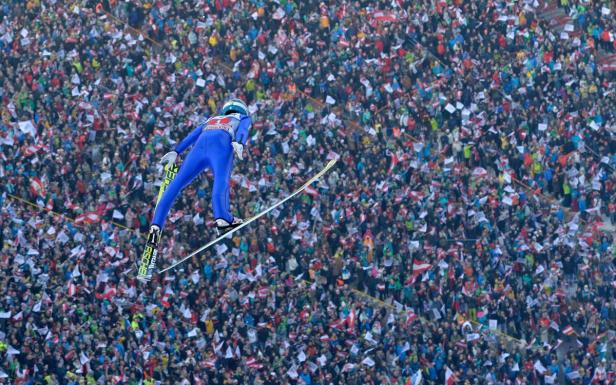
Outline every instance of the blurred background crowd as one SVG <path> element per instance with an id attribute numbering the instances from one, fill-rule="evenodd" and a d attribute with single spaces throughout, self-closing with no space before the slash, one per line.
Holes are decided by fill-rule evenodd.
<path id="1" fill-rule="evenodd" d="M 317 384 L 612 384 L 615 377 L 616 290 L 614 232 L 616 221 L 616 65 L 615 4 L 609 1 L 377 1 L 199 0 L 177 1 L 4 1 L 0 8 L 0 194 L 0 384 Z M 142 248 L 163 171 L 157 160 L 190 131 L 203 115 L 212 115 L 231 94 L 249 103 L 254 124 L 244 161 L 235 163 L 231 208 L 245 219 L 287 196 L 334 157 L 338 166 L 301 196 L 207 252 L 144 285 L 135 280 L 134 264 Z M 172 209 L 163 239 L 162 265 L 169 265 L 215 237 L 210 209 L 211 175 L 202 175 L 185 190 Z"/>

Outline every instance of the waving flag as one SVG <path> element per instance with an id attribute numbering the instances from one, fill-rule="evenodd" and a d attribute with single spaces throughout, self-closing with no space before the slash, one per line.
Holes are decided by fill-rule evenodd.
<path id="1" fill-rule="evenodd" d="M 19 321 L 23 320 L 23 311 L 20 311 L 20 312 L 16 314 L 11 318 L 15 321 Z"/>
<path id="2" fill-rule="evenodd" d="M 40 178 L 36 177 L 32 177 L 30 181 L 30 190 L 32 194 L 42 197 L 46 195 L 46 191 L 43 183 Z"/>
<path id="3" fill-rule="evenodd" d="M 69 209 L 70 210 L 75 210 L 79 209 L 79 206 L 75 204 L 69 200 L 67 199 L 65 202 L 65 208 Z"/>
<path id="4" fill-rule="evenodd" d="M 427 263 L 417 260 L 416 259 L 413 263 L 413 275 L 419 275 L 429 270 L 432 266 L 431 264 Z"/>
<path id="5" fill-rule="evenodd" d="M 75 223 L 79 224 L 84 223 L 89 224 L 93 224 L 99 222 L 100 222 L 100 216 L 95 212 L 88 212 L 86 213 L 81 215 L 75 218 Z"/>
<path id="6" fill-rule="evenodd" d="M 347 332 L 352 333 L 354 333 L 355 328 L 355 324 L 356 316 L 354 308 L 345 319 L 344 322 L 346 324 L 347 328 Z"/>
<path id="7" fill-rule="evenodd" d="M 116 295 L 117 291 L 114 287 L 107 285 L 103 293 L 96 293 L 95 296 L 97 299 L 101 300 L 105 299 L 110 300 L 112 297 Z"/>
<path id="8" fill-rule="evenodd" d="M 413 271 L 411 275 L 407 280 L 405 283 L 408 285 L 413 285 L 415 282 L 418 276 L 419 276 L 423 273 L 431 269 L 432 265 L 418 260 L 413 261 Z"/>
<path id="9" fill-rule="evenodd" d="M 375 11 L 372 15 L 373 20 L 377 22 L 393 22 L 397 21 L 397 17 L 395 13 L 391 11 Z"/>
<path id="10" fill-rule="evenodd" d="M 446 367 L 445 380 L 445 385 L 453 385 L 455 381 L 455 377 L 453 371 L 448 367 Z"/>
<path id="11" fill-rule="evenodd" d="M 255 358 L 251 357 L 246 360 L 246 365 L 250 368 L 257 369 L 259 369 L 263 368 L 263 365 L 258 362 L 257 361 Z"/>
<path id="12" fill-rule="evenodd" d="M 265 298 L 269 295 L 270 291 L 269 287 L 261 287 L 260 289 L 259 287 L 257 294 L 258 298 Z"/>
<path id="13" fill-rule="evenodd" d="M 171 305 L 169 301 L 171 296 L 171 294 L 169 293 L 165 293 L 161 299 L 161 303 L 165 308 L 169 308 Z"/>
<path id="14" fill-rule="evenodd" d="M 26 147 L 24 151 L 24 155 L 27 157 L 31 156 L 38 152 L 40 150 L 46 147 L 43 145 L 31 145 L 27 147 Z"/>
<path id="15" fill-rule="evenodd" d="M 413 374 L 409 379 L 407 382 L 407 385 L 418 385 L 422 383 L 423 378 L 421 370 L 419 370 Z"/>
<path id="16" fill-rule="evenodd" d="M 77 288 L 75 284 L 71 281 L 69 282 L 68 289 L 68 293 L 69 297 L 70 297 L 74 296 L 77 292 Z"/>
<path id="17" fill-rule="evenodd" d="M 342 326 L 344 321 L 339 319 L 340 320 L 335 320 L 331 322 L 330 321 L 329 327 L 335 329 L 342 329 Z"/>
<path id="18" fill-rule="evenodd" d="M 334 159 L 338 160 L 340 159 L 340 155 L 339 154 L 335 152 L 330 150 L 328 154 L 326 159 L 328 160 L 332 160 Z"/>
<path id="19" fill-rule="evenodd" d="M 388 150 L 387 151 L 387 156 L 388 154 L 391 158 L 391 163 L 389 168 L 388 173 L 391 173 L 399 162 L 399 159 L 395 152 Z"/>
<path id="20" fill-rule="evenodd" d="M 488 175 L 488 174 L 487 170 L 481 167 L 477 167 L 473 170 L 472 175 L 472 176 L 477 177 L 484 177 Z"/>
<path id="21" fill-rule="evenodd" d="M 417 202 L 425 197 L 425 194 L 419 191 L 412 191 L 408 193 L 408 196 L 415 202 Z"/>
<path id="22" fill-rule="evenodd" d="M 406 314 L 407 319 L 406 320 L 406 325 L 408 326 L 413 322 L 418 319 L 418 317 L 414 312 L 413 310 L 409 310 Z"/>
<path id="23" fill-rule="evenodd" d="M 214 369 L 216 365 L 216 358 L 215 356 L 205 360 L 203 364 L 206 368 Z"/>
<path id="24" fill-rule="evenodd" d="M 315 197 L 319 196 L 319 192 L 314 188 L 311 186 L 307 186 L 304 190 L 305 193 L 313 197 Z"/>

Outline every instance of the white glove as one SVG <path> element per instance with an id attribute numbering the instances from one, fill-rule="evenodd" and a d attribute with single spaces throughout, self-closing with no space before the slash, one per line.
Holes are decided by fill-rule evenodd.
<path id="1" fill-rule="evenodd" d="M 178 154 L 176 151 L 172 151 L 170 152 L 169 152 L 162 157 L 159 163 L 165 165 L 171 165 L 175 164 Z"/>
<path id="2" fill-rule="evenodd" d="M 243 150 L 244 146 L 240 143 L 234 141 L 234 142 L 231 143 L 234 151 L 239 160 L 243 160 Z"/>

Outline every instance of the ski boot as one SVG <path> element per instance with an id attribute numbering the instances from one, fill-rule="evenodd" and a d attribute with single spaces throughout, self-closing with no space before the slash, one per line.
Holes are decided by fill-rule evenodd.
<path id="1" fill-rule="evenodd" d="M 232 223 L 230 223 L 223 219 L 216 219 L 215 223 L 216 221 L 217 232 L 219 236 L 222 235 L 243 223 L 243 220 L 239 218 L 234 217 Z"/>
<path id="2" fill-rule="evenodd" d="M 143 282 L 147 282 L 151 280 L 155 269 L 156 269 L 156 265 L 158 253 L 158 248 L 161 236 L 161 231 L 159 227 L 153 224 L 150 229 L 145 248 L 138 266 L 138 274 L 137 278 Z"/>

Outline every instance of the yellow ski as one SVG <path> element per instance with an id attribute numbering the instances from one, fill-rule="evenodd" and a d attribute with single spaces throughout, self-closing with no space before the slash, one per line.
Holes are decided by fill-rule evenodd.
<path id="1" fill-rule="evenodd" d="M 153 238 L 160 238 L 160 233 L 157 237 L 148 238 L 145 248 L 141 257 L 138 267 L 138 278 L 142 280 L 147 280 L 147 278 L 155 268 L 158 251 L 156 248 L 156 244 L 158 244 L 159 240 Z M 177 174 L 178 170 L 178 166 L 174 164 L 167 164 L 164 169 L 164 173 L 163 180 L 160 187 L 156 203 L 157 206 L 164 192 Z"/>
<path id="2" fill-rule="evenodd" d="M 164 192 L 168 186 L 175 177 L 177 174 L 178 170 L 178 166 L 174 164 L 168 165 L 170 164 L 167 164 L 164 169 L 164 177 L 160 187 L 158 195 L 156 205 L 160 200 Z"/>

